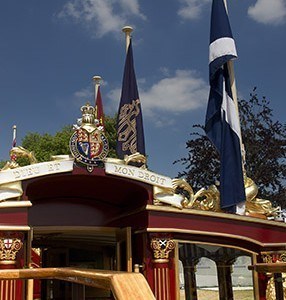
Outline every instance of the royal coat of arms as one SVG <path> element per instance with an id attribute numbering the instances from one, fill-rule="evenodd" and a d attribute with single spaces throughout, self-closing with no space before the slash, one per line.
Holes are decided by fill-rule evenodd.
<path id="1" fill-rule="evenodd" d="M 76 161 L 83 164 L 87 166 L 87 170 L 91 172 L 94 169 L 92 168 L 101 166 L 109 151 L 108 141 L 105 135 L 103 126 L 99 125 L 99 121 L 95 117 L 95 108 L 88 104 L 81 107 L 82 114 L 82 118 L 78 120 L 78 124 L 74 126 L 75 131 L 71 137 L 70 142 L 70 149 L 72 154 Z"/>

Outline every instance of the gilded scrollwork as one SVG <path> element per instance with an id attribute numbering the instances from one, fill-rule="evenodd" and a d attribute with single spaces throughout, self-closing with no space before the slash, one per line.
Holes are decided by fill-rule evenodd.
<path id="1" fill-rule="evenodd" d="M 6 163 L 0 171 L 3 171 L 16 168 L 20 166 L 19 165 L 17 162 L 17 158 L 23 157 L 28 158 L 30 164 L 34 164 L 37 163 L 37 160 L 33 152 L 26 149 L 20 146 L 16 146 L 18 147 L 14 147 L 11 149 L 9 155 L 10 153 L 11 160 L 6 162 Z"/>
<path id="2" fill-rule="evenodd" d="M 276 300 L 275 285 L 274 276 L 271 276 L 267 283 L 266 294 L 266 299 L 269 300 Z M 284 296 L 284 300 L 286 300 L 286 273 L 282 273 L 283 287 Z"/>
<path id="3" fill-rule="evenodd" d="M 165 188 L 154 186 L 154 205 L 168 204 L 180 208 L 196 209 L 200 210 L 221 212 L 220 203 L 220 194 L 216 185 L 212 185 L 208 188 L 202 188 L 194 194 L 192 187 L 183 179 L 172 179 L 173 188 Z M 278 212 L 278 208 L 275 208 L 269 200 L 257 198 L 258 188 L 252 179 L 245 177 L 244 181 L 245 185 L 246 201 L 246 209 L 245 213 L 248 215 L 260 215 L 266 217 L 275 217 Z"/>
<path id="4" fill-rule="evenodd" d="M 152 238 L 150 245 L 152 250 L 153 250 L 153 256 L 155 261 L 160 262 L 164 262 L 168 261 L 170 252 L 174 249 L 176 244 L 175 243 L 171 238 L 162 238 L 164 239 L 158 238 Z"/>
<path id="5" fill-rule="evenodd" d="M 0 171 L 4 172 L 8 170 L 17 168 L 20 166 L 17 162 L 17 158 L 24 157 L 28 159 L 31 165 L 37 163 L 37 159 L 35 158 L 34 153 L 20 146 L 16 146 L 18 147 L 14 147 L 10 150 L 10 154 L 11 160 L 7 162 L 4 166 Z M 4 201 L 8 199 L 14 199 L 19 200 L 19 199 L 23 193 L 21 181 L 12 181 L 14 182 L 9 182 L 1 184 L 0 185 L 0 202 Z"/>
<path id="6" fill-rule="evenodd" d="M 264 263 L 277 263 L 286 262 L 286 251 L 275 251 L 271 252 L 263 252 L 261 255 L 262 259 Z"/>
<path id="7" fill-rule="evenodd" d="M 18 252 L 22 247 L 23 245 L 22 241 L 18 238 L 1 238 L 0 241 L 0 262 L 7 261 L 14 261 L 16 260 L 16 256 Z"/>
<path id="8" fill-rule="evenodd" d="M 249 177 L 245 177 L 244 184 L 245 182 L 246 203 L 246 214 L 259 214 L 263 215 L 267 217 L 276 216 L 278 212 L 278 208 L 273 207 L 272 203 L 268 200 L 265 199 L 261 199 L 256 197 L 258 193 L 258 188 L 254 181 L 250 178 Z"/>
<path id="9" fill-rule="evenodd" d="M 34 164 L 37 163 L 37 160 L 33 152 L 34 151 L 30 151 L 20 146 L 16 146 L 18 147 L 13 147 L 10 151 L 10 157 L 14 157 L 13 156 L 17 158 L 21 157 L 25 157 L 29 159 L 30 164 Z"/>
<path id="10" fill-rule="evenodd" d="M 134 165 L 142 169 L 147 169 L 146 164 L 147 160 L 146 157 L 138 152 L 135 153 L 130 155 L 125 155 L 124 158 L 125 159 L 111 158 L 110 157 L 105 159 L 105 162 L 118 164 L 119 165 Z"/>
<path id="11" fill-rule="evenodd" d="M 268 251 L 270 252 L 265 252 L 261 253 L 261 256 L 264 263 L 279 263 L 286 262 L 286 251 Z M 274 300 L 278 298 L 276 298 L 275 287 L 275 280 L 273 275 L 270 275 L 272 276 L 268 279 L 266 291 L 266 299 L 269 300 Z M 282 273 L 283 287 L 284 295 L 284 299 L 286 300 L 286 273 Z"/>
<path id="12" fill-rule="evenodd" d="M 203 188 L 201 189 L 196 193 L 194 197 L 195 199 L 196 205 L 194 208 L 206 211 L 221 211 L 220 206 L 220 194 L 218 189 L 215 185 L 211 185 L 208 189 Z"/>
<path id="13" fill-rule="evenodd" d="M 178 178 L 172 180 L 172 188 L 154 187 L 154 197 L 155 199 L 154 204 L 159 205 L 162 203 L 169 204 L 176 207 L 181 208 L 195 209 L 209 211 L 220 211 L 220 195 L 218 190 L 214 184 L 207 189 L 203 188 L 194 194 L 192 187 L 183 179 L 176 179 Z"/>
<path id="14" fill-rule="evenodd" d="M 192 207 L 194 203 L 194 195 L 192 187 L 183 179 L 178 179 L 176 178 L 172 180 L 172 188 L 166 187 L 162 187 L 154 186 L 153 191 L 154 189 L 154 203 L 155 205 L 159 205 L 163 203 L 168 204 L 181 209 L 184 208 L 192 208 Z"/>

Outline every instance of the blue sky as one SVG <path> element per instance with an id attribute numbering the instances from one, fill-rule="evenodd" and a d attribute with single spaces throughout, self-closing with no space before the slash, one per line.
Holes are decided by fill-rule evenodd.
<path id="1" fill-rule="evenodd" d="M 118 109 L 125 56 L 125 37 L 121 30 L 124 25 L 134 26 L 133 39 L 133 49 L 135 69 L 143 112 L 146 146 L 149 168 L 155 172 L 174 177 L 184 168 L 178 164 L 174 166 L 173 161 L 187 155 L 185 143 L 189 139 L 193 124 L 204 122 L 209 88 L 208 83 L 208 50 L 211 0 L 59 0 L 55 1 L 35 0 L 12 0 L 0 2 L 0 99 L 1 103 L 0 126 L 0 160 L 8 159 L 12 140 L 12 125 L 17 124 L 17 144 L 21 145 L 21 138 L 29 132 L 54 133 L 66 125 L 75 123 L 77 118 L 81 117 L 80 107 L 88 101 L 94 103 L 92 76 L 99 75 L 104 79 L 101 89 L 105 113 L 113 116 Z M 228 10 L 233 33 L 236 42 L 238 57 L 234 64 L 238 94 L 240 98 L 247 98 L 255 85 L 260 96 L 266 96 L 271 102 L 275 119 L 285 122 L 286 108 L 285 91 L 286 7 L 286 0 L 248 0 L 240 1 L 228 0 Z"/>

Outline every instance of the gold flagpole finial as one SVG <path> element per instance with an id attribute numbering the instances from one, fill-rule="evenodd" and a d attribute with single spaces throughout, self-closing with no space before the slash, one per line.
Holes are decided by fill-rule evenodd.
<path id="1" fill-rule="evenodd" d="M 122 31 L 125 33 L 126 37 L 126 52 L 127 52 L 130 42 L 131 36 L 131 32 L 132 34 L 133 28 L 130 26 L 126 26 L 122 28 Z"/>

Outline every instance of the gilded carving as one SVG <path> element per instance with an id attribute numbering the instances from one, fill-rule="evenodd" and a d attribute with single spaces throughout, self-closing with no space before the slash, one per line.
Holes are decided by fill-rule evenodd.
<path id="1" fill-rule="evenodd" d="M 17 238 L 1 238 L 0 241 L 0 263 L 6 261 L 14 261 L 16 260 L 16 256 L 19 250 L 22 248 L 23 244 L 21 240 Z"/>
<path id="2" fill-rule="evenodd" d="M 246 213 L 249 214 L 259 214 L 267 216 L 265 217 L 276 216 L 278 212 L 278 208 L 274 208 L 269 200 L 257 198 L 258 190 L 258 188 L 254 181 L 250 178 L 249 177 L 245 177 L 244 184 L 245 182 L 246 203 Z"/>
<path id="3" fill-rule="evenodd" d="M 195 206 L 194 208 L 206 211 L 221 211 L 220 206 L 220 194 L 218 189 L 215 185 L 211 185 L 208 189 L 203 188 L 198 191 L 194 196 L 195 200 Z"/>
<path id="4" fill-rule="evenodd" d="M 275 251 L 271 252 L 267 252 L 261 253 L 261 256 L 264 263 L 277 263 L 286 262 L 286 251 Z M 268 280 L 267 284 L 266 293 L 266 299 L 269 300 L 276 300 L 274 275 L 273 277 L 273 274 Z M 282 273 L 283 287 L 284 295 L 284 299 L 286 300 L 286 273 Z"/>
<path id="5" fill-rule="evenodd" d="M 275 287 L 274 276 L 272 276 L 268 281 L 266 291 L 266 299 L 269 300 L 276 300 L 277 298 L 276 299 Z M 283 287 L 284 296 L 284 300 L 286 300 L 286 273 L 282 273 Z"/>
<path id="6" fill-rule="evenodd" d="M 265 252 L 261 254 L 262 259 L 264 263 L 277 263 L 286 262 L 286 251 L 278 251 L 274 252 Z"/>
<path id="7" fill-rule="evenodd" d="M 181 209 L 184 208 L 192 208 L 194 201 L 194 195 L 192 187 L 183 179 L 178 179 L 176 178 L 172 180 L 172 187 L 162 187 L 154 186 L 154 203 L 155 205 L 159 205 L 163 203 L 165 204 L 169 204 L 176 207 Z"/>
<path id="8" fill-rule="evenodd" d="M 172 179 L 173 188 L 158 187 L 154 186 L 154 204 L 159 205 L 163 203 L 171 205 L 183 209 L 181 208 L 195 209 L 207 211 L 214 211 L 221 212 L 220 205 L 220 194 L 216 185 L 211 185 L 208 189 L 202 188 L 194 194 L 192 187 L 183 179 Z M 257 198 L 258 188 L 252 179 L 245 177 L 244 181 L 245 185 L 246 201 L 246 209 L 245 213 L 249 215 L 260 215 L 266 218 L 269 217 L 273 217 L 277 216 L 278 208 L 273 207 L 271 202 L 268 200 Z"/>
<path id="9" fill-rule="evenodd" d="M 172 239 L 168 238 L 163 239 L 159 238 L 152 238 L 150 245 L 153 251 L 153 254 L 155 261 L 160 262 L 164 262 L 168 261 L 170 252 L 175 248 L 175 243 Z"/>
<path id="10" fill-rule="evenodd" d="M 30 164 L 34 164 L 37 163 L 37 160 L 33 152 L 34 151 L 30 151 L 20 146 L 16 146 L 18 147 L 13 147 L 10 151 L 10 157 L 14 157 L 18 158 L 21 157 L 25 157 L 29 159 Z"/>
<path id="11" fill-rule="evenodd" d="M 106 162 L 115 164 L 120 165 L 134 165 L 134 164 L 138 167 L 142 169 L 147 169 L 146 164 L 147 160 L 146 157 L 138 152 L 137 152 L 130 155 L 126 155 L 125 154 L 124 159 L 112 158 L 109 157 L 105 159 Z"/>

